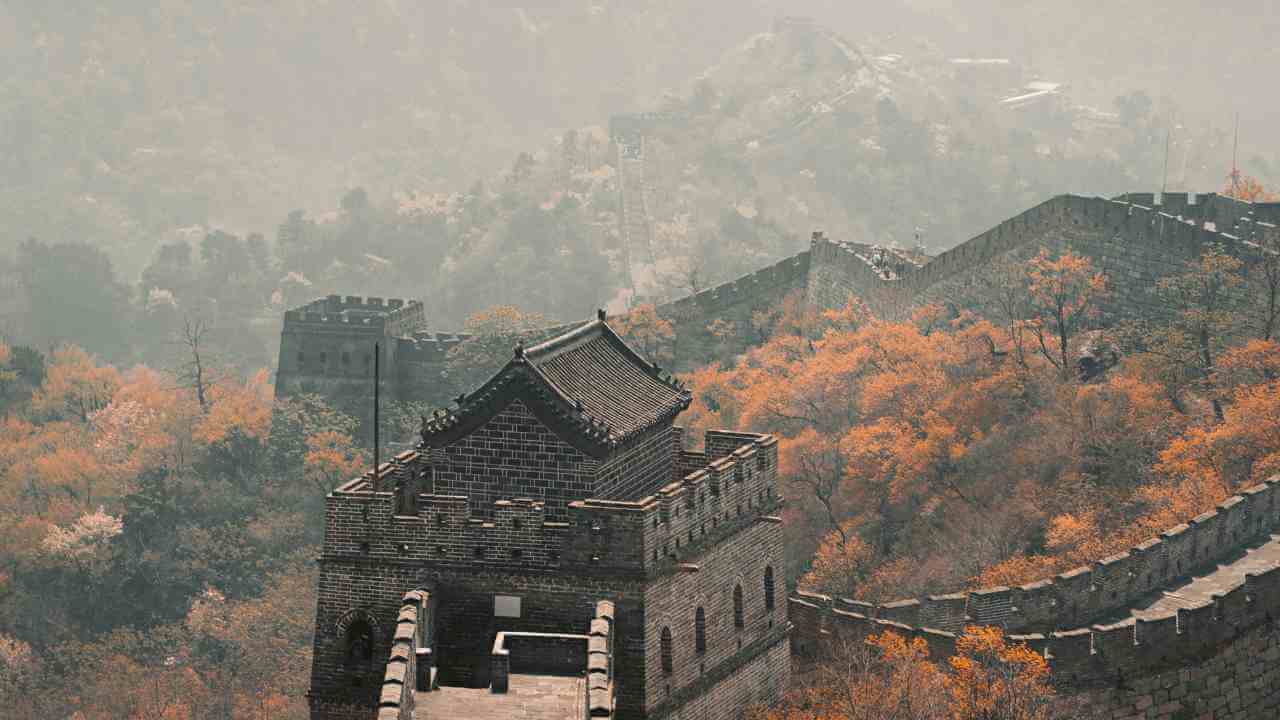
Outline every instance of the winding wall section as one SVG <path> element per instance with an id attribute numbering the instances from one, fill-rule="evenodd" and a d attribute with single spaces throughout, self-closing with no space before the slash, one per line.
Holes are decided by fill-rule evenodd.
<path id="1" fill-rule="evenodd" d="M 1109 714 L 1134 705 L 1135 717 L 1194 717 L 1234 703 L 1204 678 L 1268 677 L 1280 671 L 1280 624 L 1280 504 L 1280 476 L 1276 476 L 1129 550 L 1044 580 L 1016 587 L 996 587 L 875 604 L 801 592 L 790 598 L 790 617 L 797 630 L 792 646 L 801 656 L 814 657 L 830 637 L 858 638 L 889 630 L 926 640 L 935 658 L 954 654 L 956 637 L 966 625 L 996 625 L 1045 656 L 1064 695 L 1063 704 L 1075 703 L 1081 716 L 1127 717 Z M 1157 707 L 1154 698 L 1143 700 L 1153 688 L 1151 678 L 1173 679 L 1186 701 L 1166 697 L 1166 713 L 1145 714 L 1145 707 Z M 1234 702 L 1239 710 L 1257 713 L 1280 704 L 1280 675 L 1270 686 L 1255 693 L 1251 703 Z M 1270 662 L 1262 671 L 1242 669 L 1259 649 Z M 1175 715 L 1185 709 L 1198 714 Z"/>
<path id="2" fill-rule="evenodd" d="M 890 266 L 875 262 L 867 245 L 830 240 L 819 232 L 813 235 L 807 297 L 810 305 L 819 309 L 843 308 L 851 295 L 864 301 L 874 313 L 889 320 L 905 319 L 915 307 L 934 302 L 983 309 L 989 278 L 985 275 L 1003 259 L 1022 261 L 1045 247 L 1056 255 L 1069 250 L 1089 257 L 1095 267 L 1110 278 L 1111 297 L 1105 309 L 1113 316 L 1148 314 L 1158 307 L 1151 291 L 1159 279 L 1176 272 L 1210 245 L 1221 244 L 1227 251 L 1246 258 L 1256 254 L 1259 241 L 1280 238 L 1278 226 L 1259 218 L 1271 216 L 1266 208 L 1212 194 L 1165 193 L 1160 199 L 1148 194 L 1132 194 L 1113 199 L 1060 194 L 919 265 L 901 261 Z"/>

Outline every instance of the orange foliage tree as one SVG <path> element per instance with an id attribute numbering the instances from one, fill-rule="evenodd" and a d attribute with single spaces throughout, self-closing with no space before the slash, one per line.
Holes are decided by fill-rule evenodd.
<path id="1" fill-rule="evenodd" d="M 1049 717 L 1049 704 L 1054 693 L 1048 681 L 1049 669 L 1044 658 L 1023 644 L 1010 643 L 1001 630 L 993 627 L 969 626 L 956 641 L 956 654 L 949 658 L 950 672 L 947 678 L 951 716 L 957 720 L 1037 720 Z"/>
<path id="2" fill-rule="evenodd" d="M 655 306 L 650 302 L 636 307 L 626 314 L 611 321 L 613 328 L 645 357 L 656 362 L 670 362 L 674 356 L 675 331 L 671 322 L 658 314 Z"/>
<path id="3" fill-rule="evenodd" d="M 1269 191 L 1254 177 L 1242 174 L 1237 181 L 1233 183 L 1233 178 L 1229 177 L 1222 191 L 1222 195 L 1246 202 L 1271 202 L 1276 200 L 1277 196 Z"/>
<path id="4" fill-rule="evenodd" d="M 1072 339 L 1083 329 L 1099 317 L 1101 310 L 1100 304 L 1108 295 L 1106 277 L 1092 267 L 1091 261 L 1086 257 L 1067 252 L 1055 258 L 1044 248 L 1027 264 L 1028 314 L 1028 326 L 1043 357 L 1056 367 L 1065 379 L 1075 373 L 1075 364 L 1072 360 Z"/>
<path id="5" fill-rule="evenodd" d="M 58 419 L 75 419 L 86 422 L 91 414 L 105 407 L 120 384 L 120 376 L 114 367 L 107 365 L 98 365 L 90 355 L 76 346 L 64 345 L 54 351 L 43 386 L 32 400 L 33 411 L 42 416 Z"/>
<path id="6" fill-rule="evenodd" d="M 759 714 L 766 720 L 967 720 L 1048 720 L 1055 697 L 1045 659 L 1022 644 L 1010 642 L 998 628 L 968 627 L 956 641 L 956 653 L 940 665 L 930 658 L 927 644 L 921 639 L 908 640 L 891 631 L 871 636 L 862 642 L 836 641 L 829 657 L 805 686 L 790 694 L 781 707 Z"/>

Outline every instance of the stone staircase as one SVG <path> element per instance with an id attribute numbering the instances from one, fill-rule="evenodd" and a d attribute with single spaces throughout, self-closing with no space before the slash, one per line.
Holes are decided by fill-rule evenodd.
<path id="1" fill-rule="evenodd" d="M 619 234 L 625 269 L 634 294 L 650 294 L 653 289 L 653 267 L 655 260 L 652 244 L 652 228 L 645 191 L 645 145 L 643 136 L 634 135 L 626 138 L 614 138 L 618 151 L 618 181 L 620 202 L 619 223 Z"/>

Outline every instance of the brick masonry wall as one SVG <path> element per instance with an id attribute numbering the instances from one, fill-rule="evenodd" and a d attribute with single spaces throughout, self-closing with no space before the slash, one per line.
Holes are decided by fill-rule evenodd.
<path id="1" fill-rule="evenodd" d="M 597 472 L 594 497 L 603 499 L 636 500 L 651 494 L 674 479 L 674 460 L 673 445 L 676 437 L 670 424 L 652 431 L 625 447 L 619 449 L 600 466 Z"/>
<path id="2" fill-rule="evenodd" d="M 574 448 L 541 423 L 523 403 L 515 401 L 474 432 L 450 445 L 432 450 L 430 460 L 435 494 L 464 496 L 468 498 L 470 511 L 477 516 L 489 514 L 496 500 L 510 498 L 530 498 L 545 503 L 548 519 L 567 520 L 567 503 L 573 500 L 596 496 L 596 475 L 601 469 L 599 461 Z"/>
<path id="3" fill-rule="evenodd" d="M 863 245 L 816 239 L 811 249 L 752 274 L 659 307 L 659 312 L 674 323 L 678 332 L 675 367 L 689 368 L 725 354 L 737 354 L 755 342 L 750 318 L 756 310 L 775 309 L 789 292 L 801 290 L 813 308 L 843 307 L 851 294 L 864 300 L 880 317 L 906 319 L 913 307 L 926 302 L 943 301 L 970 307 L 981 306 L 984 281 L 996 259 L 1022 260 L 1034 254 L 1042 245 L 1057 253 L 1069 249 L 1089 256 L 1097 267 L 1111 274 L 1116 293 L 1110 310 L 1119 313 L 1152 310 L 1151 286 L 1210 243 L 1221 242 L 1247 255 L 1250 242 L 1276 232 L 1280 204 L 1247 204 L 1212 194 L 1168 193 L 1158 199 L 1152 193 L 1133 193 L 1114 200 L 1065 195 L 1048 200 L 943 253 L 918 269 L 905 268 L 891 281 L 878 276 Z M 362 359 L 376 337 L 388 338 L 384 367 L 389 399 L 441 402 L 464 388 L 450 387 L 441 374 L 448 350 L 460 341 L 458 334 L 412 331 L 426 321 L 422 307 L 409 304 L 390 309 L 396 301 L 329 298 L 286 313 L 282 330 L 276 387 L 278 397 L 314 391 L 363 419 L 368 403 L 368 381 Z M 706 326 L 719 319 L 737 326 L 726 347 L 709 333 Z M 383 316 L 368 314 L 382 302 Z M 343 352 L 350 354 L 349 365 L 340 363 Z M 320 367 L 319 353 L 326 353 L 325 365 Z"/>
<path id="4" fill-rule="evenodd" d="M 1147 676 L 1128 679 L 1122 685 L 1088 689 L 1076 692 L 1065 688 L 1054 716 L 1096 720 L 1249 720 L 1280 717 L 1280 620 L 1271 620 L 1232 639 L 1212 655 L 1186 662 L 1183 666 Z"/>
<path id="5" fill-rule="evenodd" d="M 785 639 L 771 644 L 763 644 L 759 651 L 746 657 L 744 662 L 726 664 L 725 671 L 704 676 L 704 681 L 689 687 L 688 700 L 678 707 L 656 707 L 646 718 L 665 720 L 741 720 L 744 716 L 744 710 L 753 706 L 775 705 L 788 688 L 792 661 L 789 646 Z"/>
<path id="6" fill-rule="evenodd" d="M 508 653 L 509 670 L 513 673 L 529 673 L 563 675 L 576 675 L 586 671 L 588 655 L 586 635 L 505 632 L 502 646 Z"/>
<path id="7" fill-rule="evenodd" d="M 721 665 L 737 663 L 746 652 L 771 652 L 774 646 L 787 647 L 785 594 L 781 524 L 776 518 L 761 516 L 748 527 L 700 554 L 686 558 L 679 571 L 653 581 L 645 590 L 645 710 L 664 709 L 657 717 L 679 711 L 689 700 L 682 691 L 695 686 L 709 673 L 714 674 Z M 719 693 L 732 697 L 752 686 L 741 673 L 732 675 Z M 669 628 L 672 638 L 672 673 L 666 673 L 661 665 L 663 628 Z M 705 612 L 705 651 L 698 654 L 695 641 L 695 612 L 700 606 Z M 698 718 L 741 718 L 743 706 L 719 703 L 712 713 Z M 734 587 L 742 587 L 744 627 L 735 627 Z M 765 607 L 765 574 L 768 567 L 774 568 L 773 609 Z M 786 683 L 776 683 L 775 688 L 781 693 Z"/>
<path id="8" fill-rule="evenodd" d="M 1068 250 L 1088 256 L 1112 281 L 1113 297 L 1107 309 L 1114 315 L 1147 314 L 1157 309 L 1151 292 L 1156 280 L 1180 269 L 1182 262 L 1195 257 L 1209 244 L 1218 243 L 1246 258 L 1255 251 L 1249 243 L 1262 236 L 1276 234 L 1276 226 L 1248 217 L 1241 203 L 1218 202 L 1213 195 L 1202 199 L 1201 205 L 1188 204 L 1186 195 L 1168 194 L 1163 205 L 1154 207 L 1124 201 L 1063 195 L 1047 201 L 938 256 L 917 270 L 888 281 L 876 274 L 859 247 L 816 237 L 812 248 L 807 297 L 811 306 L 823 309 L 843 307 L 851 294 L 865 301 L 874 313 L 894 321 L 908 316 L 912 308 L 932 301 L 982 309 L 989 271 L 1001 260 L 1022 261 L 1044 247 L 1057 254 Z M 1216 222 L 1216 229 L 1206 229 L 1205 221 Z"/>
<path id="9" fill-rule="evenodd" d="M 384 398 L 406 401 L 426 401 L 441 404 L 464 388 L 451 386 L 442 375 L 449 350 L 466 337 L 453 333 L 428 333 L 415 329 L 425 326 L 425 314 L 420 304 L 370 299 L 331 297 L 285 313 L 277 365 L 276 392 L 279 398 L 305 393 L 318 393 L 342 409 L 363 419 L 367 409 L 371 374 L 363 359 L 376 339 L 384 342 L 382 371 L 386 382 Z M 737 331 L 730 342 L 730 352 L 740 352 L 752 344 L 751 316 L 758 310 L 775 309 L 789 292 L 805 289 L 809 271 L 809 253 L 803 252 L 751 274 L 661 306 L 658 312 L 673 322 L 680 334 L 676 367 L 690 367 L 704 363 L 722 347 L 705 327 L 720 318 L 735 324 Z M 388 310 L 384 316 L 364 314 L 376 308 L 375 300 Z M 554 329 L 564 331 L 575 324 L 571 323 Z M 347 364 L 342 363 L 343 352 L 350 358 Z M 340 310 L 352 311 L 346 316 L 338 314 Z"/>
<path id="10" fill-rule="evenodd" d="M 803 593 L 791 597 L 789 613 L 797 629 L 794 646 L 801 656 L 813 657 L 833 635 L 854 638 L 889 631 L 926 640 L 935 659 L 953 654 L 956 634 L 964 624 L 991 624 L 1022 631 L 1009 636 L 1043 654 L 1050 663 L 1051 677 L 1061 690 L 1060 716 L 1087 718 L 1234 718 L 1275 717 L 1280 683 L 1265 666 L 1280 655 L 1276 617 L 1280 615 L 1280 568 L 1262 568 L 1244 574 L 1243 582 L 1204 601 L 1187 602 L 1175 610 L 1107 624 L 1086 624 L 1100 616 L 1111 616 L 1192 572 L 1236 560 L 1243 547 L 1268 540 L 1280 523 L 1280 476 L 1226 500 L 1217 507 L 1130 550 L 1044 581 L 1013 588 L 996 588 L 875 605 Z"/>
<path id="11" fill-rule="evenodd" d="M 431 567 L 418 562 L 336 557 L 321 560 L 311 684 L 312 707 L 347 704 L 366 708 L 365 720 L 375 703 L 394 638 L 398 616 L 405 592 L 421 588 L 429 591 L 435 606 L 430 633 L 442 682 L 487 686 L 492 643 L 497 631 L 544 632 L 585 631 L 591 624 L 598 599 L 613 598 L 617 607 L 616 629 L 621 638 L 642 638 L 642 581 L 554 572 L 515 572 L 499 570 Z M 344 661 L 343 619 L 355 613 L 375 620 L 371 665 L 358 668 L 361 685 L 352 685 L 353 671 Z M 641 682 L 632 670 L 644 667 L 643 644 L 624 642 L 618 643 L 618 677 L 621 682 Z M 495 594 L 520 596 L 522 608 L 521 618 L 494 618 L 493 598 Z M 312 717 L 349 717 L 337 711 Z"/>
<path id="12" fill-rule="evenodd" d="M 785 584 L 780 572 L 775 578 L 775 608 L 767 618 L 763 614 L 763 558 L 781 558 L 781 540 L 776 489 L 777 443 L 771 436 L 709 432 L 708 447 L 727 454 L 708 463 L 705 455 L 684 452 L 685 464 L 701 458 L 702 468 L 638 501 L 579 500 L 569 503 L 566 521 L 547 520 L 543 504 L 527 500 L 498 500 L 486 516 L 472 516 L 466 497 L 418 493 L 408 508 L 394 481 L 413 476 L 426 460 L 409 452 L 384 465 L 377 479 L 368 476 L 346 483 L 327 498 L 325 542 L 322 555 L 312 678 L 313 717 L 351 718 L 332 708 L 342 704 L 372 707 L 374 681 L 384 670 L 396 613 L 405 591 L 427 589 L 434 604 L 428 629 L 445 682 L 487 684 L 493 637 L 499 631 L 575 633 L 587 628 L 601 598 L 616 605 L 615 678 L 618 718 L 644 718 L 648 672 L 661 666 L 646 625 L 648 587 L 662 587 L 654 602 L 678 602 L 691 580 L 690 564 L 705 565 L 707 582 L 719 591 L 729 575 L 743 583 L 746 629 L 732 629 L 732 583 L 728 587 L 728 621 L 734 636 L 715 647 L 714 662 L 683 687 L 709 691 L 711 687 L 730 688 L 737 667 L 778 669 L 778 662 L 757 660 L 786 644 Z M 344 629 L 355 618 L 368 619 L 374 626 L 371 664 L 354 669 L 345 662 Z M 522 617 L 511 619 L 493 617 L 494 594 L 521 596 Z M 676 431 L 662 446 L 668 468 L 672 467 Z M 737 571 L 755 566 L 754 574 Z"/>
<path id="13" fill-rule="evenodd" d="M 1122 612 L 1155 591 L 1193 573 L 1233 559 L 1243 548 L 1266 538 L 1280 528 L 1280 475 L 1224 500 L 1214 509 L 1190 519 L 1131 549 L 1039 581 L 1015 587 L 990 587 L 959 593 L 912 598 L 875 605 L 800 593 L 799 597 L 869 619 L 897 622 L 906 625 L 957 633 L 970 623 L 999 626 L 1013 633 L 1052 633 L 1058 630 L 1080 628 L 1103 617 Z M 1263 576 L 1257 575 L 1254 582 L 1262 583 Z"/>
<path id="14" fill-rule="evenodd" d="M 755 331 L 751 323 L 753 312 L 778 310 L 786 296 L 794 291 L 804 292 L 810 269 L 809 252 L 802 252 L 754 273 L 658 307 L 658 314 L 672 322 L 677 335 L 675 367 L 685 369 L 696 367 L 729 354 L 737 354 L 756 344 Z M 735 330 L 725 346 L 706 329 L 715 320 L 722 320 L 733 324 Z"/>

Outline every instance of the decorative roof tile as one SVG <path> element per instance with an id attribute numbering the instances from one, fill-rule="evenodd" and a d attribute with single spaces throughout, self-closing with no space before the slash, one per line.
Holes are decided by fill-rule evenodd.
<path id="1" fill-rule="evenodd" d="M 602 317 L 530 348 L 516 347 L 513 358 L 485 384 L 469 395 L 460 395 L 450 407 L 423 418 L 422 436 L 425 445 L 442 446 L 468 434 L 518 398 L 543 422 L 578 449 L 600 458 L 632 437 L 656 425 L 669 421 L 690 404 L 691 394 L 677 380 L 632 351 Z"/>

